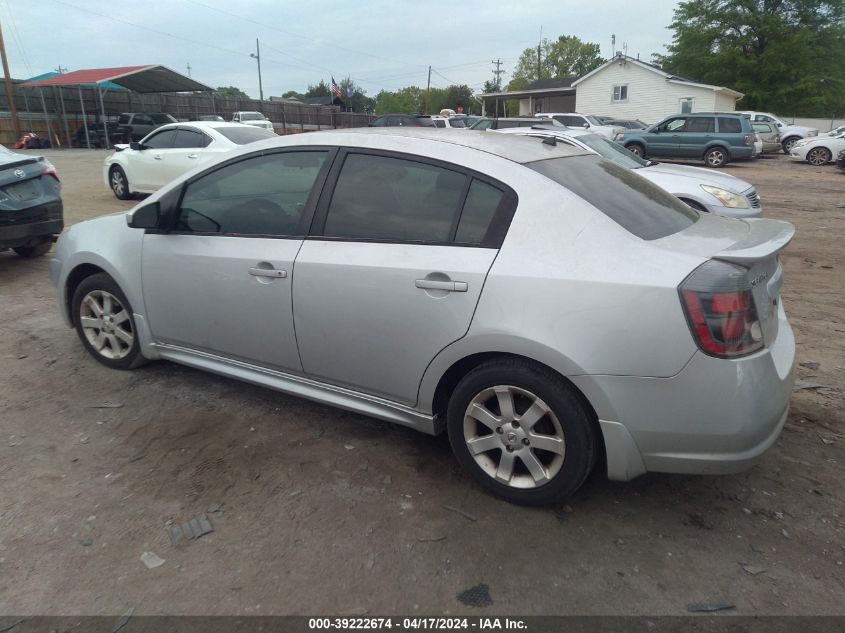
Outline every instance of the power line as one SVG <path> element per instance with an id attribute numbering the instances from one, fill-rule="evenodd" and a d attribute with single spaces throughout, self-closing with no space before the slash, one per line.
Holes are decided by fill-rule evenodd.
<path id="1" fill-rule="evenodd" d="M 493 71 L 493 75 L 495 76 L 494 84 L 498 92 L 501 88 L 501 81 L 500 77 L 505 71 L 500 68 L 502 64 L 502 60 L 497 58 L 497 59 L 490 62 L 496 66 L 496 70 Z"/>

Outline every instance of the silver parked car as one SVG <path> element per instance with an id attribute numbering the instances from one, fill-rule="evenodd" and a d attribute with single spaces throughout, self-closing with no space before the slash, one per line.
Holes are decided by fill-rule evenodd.
<path id="1" fill-rule="evenodd" d="M 497 133 L 533 136 L 543 138 L 554 137 L 556 141 L 594 152 L 627 169 L 637 170 L 637 174 L 671 193 L 696 210 L 737 218 L 752 218 L 762 216 L 762 204 L 756 189 L 749 183 L 729 174 L 692 166 L 663 163 L 643 159 L 618 144 L 586 130 L 535 126 L 531 128 L 515 128 L 493 131 Z"/>
<path id="2" fill-rule="evenodd" d="M 126 213 L 74 224 L 59 240 L 50 268 L 61 312 L 88 351 L 104 365 L 124 370 L 154 359 L 171 360 L 434 433 L 446 431 L 459 462 L 484 488 L 513 502 L 543 505 L 575 492 L 596 464 L 605 464 L 610 479 L 627 480 L 646 472 L 731 473 L 748 467 L 775 442 L 785 422 L 793 381 L 794 338 L 779 298 L 783 275 L 777 255 L 794 236 L 791 224 L 769 219 L 737 220 L 699 213 L 631 171 L 591 153 L 535 138 L 416 128 L 323 131 L 257 142 L 182 176 Z"/>

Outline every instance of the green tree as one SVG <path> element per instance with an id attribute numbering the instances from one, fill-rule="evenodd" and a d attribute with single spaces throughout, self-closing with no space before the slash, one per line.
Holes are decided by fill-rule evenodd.
<path id="1" fill-rule="evenodd" d="M 305 98 L 304 94 L 298 92 L 294 90 L 290 90 L 282 94 L 282 98 L 293 99 L 304 100 Z"/>
<path id="2" fill-rule="evenodd" d="M 383 90 L 377 95 L 376 100 L 375 110 L 377 114 L 394 113 L 409 113 L 422 112 L 424 108 L 425 96 L 425 90 L 415 86 L 409 86 L 393 92 Z"/>
<path id="3" fill-rule="evenodd" d="M 373 110 L 375 103 L 373 99 L 366 96 L 366 91 L 357 84 L 348 76 L 339 82 L 339 86 L 341 93 L 341 98 L 352 111 L 357 112 L 368 112 Z"/>
<path id="4" fill-rule="evenodd" d="M 845 107 L 845 36 L 845 3 L 841 0 L 687 0 L 677 7 L 670 28 L 674 30 L 673 41 L 665 56 L 654 57 L 668 72 L 691 77 L 702 82 L 730 87 L 745 94 L 741 102 L 742 108 L 770 110 L 783 115 L 824 116 L 840 115 Z"/>
<path id="5" fill-rule="evenodd" d="M 317 85 L 309 85 L 303 96 L 307 99 L 331 95 L 330 87 L 325 81 L 321 80 Z"/>
<path id="6" fill-rule="evenodd" d="M 214 92 L 218 96 L 224 96 L 242 98 L 249 98 L 249 96 L 237 87 L 233 86 L 228 86 L 226 87 L 220 87 L 216 88 Z"/>
<path id="7" fill-rule="evenodd" d="M 539 79 L 578 77 L 585 75 L 605 62 L 600 53 L 600 46 L 594 43 L 586 42 L 575 36 L 561 35 L 557 40 L 543 39 L 540 44 L 540 63 L 538 69 L 537 48 L 526 48 L 520 56 L 508 86 L 508 90 L 520 90 L 533 81 Z"/>

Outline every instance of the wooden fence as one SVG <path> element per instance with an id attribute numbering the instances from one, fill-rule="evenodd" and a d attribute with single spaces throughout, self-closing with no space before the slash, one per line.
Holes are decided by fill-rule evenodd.
<path id="1" fill-rule="evenodd" d="M 314 106 L 294 103 L 223 97 L 208 93 L 171 93 L 141 94 L 126 90 L 109 89 L 102 96 L 102 105 L 109 123 L 116 123 L 119 114 L 125 112 L 168 113 L 180 120 L 195 120 L 204 115 L 219 115 L 229 121 L 234 111 L 260 111 L 272 122 L 278 134 L 284 134 L 331 128 L 364 127 L 376 117 L 366 114 L 343 112 L 332 106 Z M 32 131 L 43 137 L 49 136 L 54 146 L 71 147 L 73 138 L 85 119 L 90 124 L 101 120 L 101 103 L 97 88 L 88 86 L 24 88 L 16 81 L 15 100 L 23 132 Z M 10 145 L 16 141 L 5 86 L 0 81 L 0 143 Z"/>

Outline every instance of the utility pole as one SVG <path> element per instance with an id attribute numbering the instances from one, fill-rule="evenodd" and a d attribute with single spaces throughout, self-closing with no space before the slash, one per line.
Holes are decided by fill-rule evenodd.
<path id="1" fill-rule="evenodd" d="M 21 129 L 18 117 L 13 84 L 10 74 L 2 32 L 2 28 L 0 28 L 0 57 L 2 57 L 2 64 L 4 75 L 7 99 L 13 123 L 15 137 L 15 141 L 21 137 Z"/>
<path id="2" fill-rule="evenodd" d="M 430 90 L 431 67 L 429 64 L 428 71 L 428 76 L 426 93 L 425 100 L 425 109 L 423 114 L 428 114 L 429 104 Z"/>
<path id="3" fill-rule="evenodd" d="M 62 67 L 61 65 L 57 65 L 59 66 L 55 69 L 54 69 L 58 74 L 62 74 L 68 70 L 66 67 Z"/>
<path id="4" fill-rule="evenodd" d="M 537 78 L 538 80 L 542 78 L 541 71 L 541 55 L 542 33 L 542 26 L 541 24 L 540 33 L 540 40 L 538 41 L 537 52 Z"/>
<path id="5" fill-rule="evenodd" d="M 190 78 L 191 76 L 191 68 L 192 70 L 190 63 L 188 62 L 186 66 L 187 70 L 188 77 Z"/>
<path id="6" fill-rule="evenodd" d="M 260 100 L 263 104 L 263 90 L 261 73 L 259 41 L 256 37 L 256 53 L 250 53 L 250 56 L 255 59 L 256 59 L 258 67 L 259 88 L 260 94 Z"/>
<path id="7" fill-rule="evenodd" d="M 501 68 L 502 63 L 501 59 L 497 59 L 490 62 L 497 68 L 493 72 L 495 78 L 494 83 L 497 91 L 501 91 L 501 82 L 500 75 L 504 73 L 504 72 Z"/>

